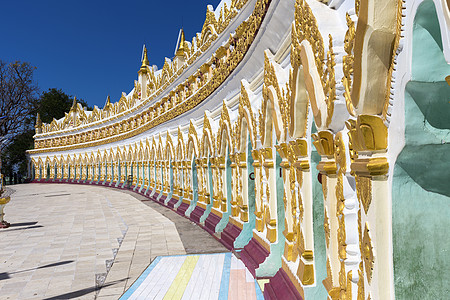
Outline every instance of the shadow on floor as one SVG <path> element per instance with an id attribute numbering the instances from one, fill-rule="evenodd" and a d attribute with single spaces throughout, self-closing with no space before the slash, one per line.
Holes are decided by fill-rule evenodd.
<path id="1" fill-rule="evenodd" d="M 108 283 L 104 285 L 100 288 L 95 287 L 91 287 L 72 292 L 67 293 L 52 297 L 46 298 L 43 299 L 46 300 L 67 299 L 74 299 L 93 292 L 99 291 L 103 288 L 113 285 L 126 280 L 130 278 L 125 278 L 120 280 L 119 280 Z"/>
<path id="2" fill-rule="evenodd" d="M 10 227 L 15 227 L 30 226 L 35 225 L 39 222 L 35 221 L 37 222 L 28 222 L 18 223 L 10 224 Z"/>
<path id="3" fill-rule="evenodd" d="M 33 225 L 35 226 L 30 226 L 22 228 L 17 228 L 2 230 L 2 232 L 8 232 L 21 230 L 32 229 L 44 227 L 45 226 L 39 225 Z"/>
<path id="4" fill-rule="evenodd" d="M 187 254 L 216 253 L 221 253 L 226 252 L 229 250 L 207 232 L 194 222 L 186 218 L 181 216 L 169 208 L 152 200 L 151 201 L 146 197 L 135 192 L 126 190 L 118 190 L 121 192 L 128 194 L 141 201 L 170 220 L 175 223 L 176 228 L 178 232 L 183 245 Z"/>
<path id="5" fill-rule="evenodd" d="M 66 260 L 68 261 L 63 261 L 45 265 L 30 269 L 23 270 L 12 272 L 4 272 L 0 273 L 0 281 L 3 280 L 9 279 L 11 278 L 10 275 L 15 274 L 27 272 L 45 268 L 54 267 L 62 265 L 69 264 L 75 262 L 72 260 Z"/>

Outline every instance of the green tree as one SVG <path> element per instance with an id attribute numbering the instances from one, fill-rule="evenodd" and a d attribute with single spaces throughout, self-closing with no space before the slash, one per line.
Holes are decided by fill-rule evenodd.
<path id="1" fill-rule="evenodd" d="M 33 148 L 33 140 L 34 130 L 27 130 L 15 136 L 2 153 L 2 172 L 7 175 L 12 173 L 15 165 L 17 166 L 19 173 L 23 175 L 27 173 L 27 163 L 26 150 Z"/>
<path id="2" fill-rule="evenodd" d="M 66 115 L 64 114 L 69 112 L 72 106 L 73 102 L 73 97 L 63 92 L 61 89 L 51 88 L 47 92 L 43 92 L 37 104 L 38 105 L 37 110 L 40 114 L 42 122 L 47 123 L 52 123 L 53 118 L 58 119 L 62 118 Z M 81 104 L 83 107 L 87 107 L 88 111 L 93 109 L 82 99 L 77 99 L 77 102 Z"/>
<path id="3" fill-rule="evenodd" d="M 16 166 L 21 174 L 26 174 L 27 170 L 27 166 L 26 151 L 34 148 L 34 142 L 33 137 L 35 133 L 34 126 L 36 119 L 36 114 L 34 113 L 24 120 L 24 130 L 20 133 L 15 135 L 2 153 L 2 159 L 3 163 L 2 168 L 4 174 L 10 174 Z M 43 92 L 37 101 L 32 103 L 33 107 L 32 112 L 37 112 L 40 114 L 42 122 L 49 123 L 54 119 L 59 119 L 64 117 L 66 112 L 69 112 L 73 102 L 73 97 L 63 92 L 61 89 L 51 88 L 47 92 Z M 83 99 L 77 99 L 77 102 L 89 110 L 92 110 Z"/>

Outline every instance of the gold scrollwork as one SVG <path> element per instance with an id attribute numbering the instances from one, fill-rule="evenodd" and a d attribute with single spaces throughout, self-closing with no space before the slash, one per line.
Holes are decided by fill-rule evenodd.
<path id="1" fill-rule="evenodd" d="M 372 181 L 370 178 L 358 176 L 355 176 L 356 184 L 357 196 L 361 203 L 364 209 L 364 211 L 367 215 L 371 202 L 372 198 Z"/>
<path id="2" fill-rule="evenodd" d="M 369 230 L 369 226 L 367 222 L 365 224 L 363 239 L 362 242 L 362 247 L 361 252 L 363 257 L 366 274 L 369 285 L 370 284 L 372 277 L 373 270 L 374 264 L 374 251 L 372 243 L 372 241 Z"/>
<path id="3" fill-rule="evenodd" d="M 328 216 L 327 209 L 325 209 L 324 224 L 325 237 L 326 245 L 327 249 L 329 247 L 330 237 L 330 227 L 329 220 Z"/>

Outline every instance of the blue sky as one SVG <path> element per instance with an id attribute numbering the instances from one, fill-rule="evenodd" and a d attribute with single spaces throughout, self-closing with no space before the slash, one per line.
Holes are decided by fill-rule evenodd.
<path id="1" fill-rule="evenodd" d="M 35 78 L 41 90 L 45 91 L 53 87 L 62 89 L 66 93 L 82 98 L 92 105 L 103 107 L 108 93 L 113 101 L 118 101 L 122 91 L 128 93 L 133 87 L 140 65 L 142 45 L 146 44 L 148 51 L 150 63 L 162 67 L 165 58 L 173 56 L 180 27 L 183 26 L 188 41 L 192 40 L 195 33 L 201 31 L 205 17 L 207 4 L 211 4 L 215 8 L 221 0 L 182 1 L 178 0 L 166 1 L 90 1 L 80 0 L 76 1 L 54 0 L 26 1 L 12 0 L 0 2 L 0 59 L 10 62 L 16 60 L 27 61 L 36 67 Z"/>

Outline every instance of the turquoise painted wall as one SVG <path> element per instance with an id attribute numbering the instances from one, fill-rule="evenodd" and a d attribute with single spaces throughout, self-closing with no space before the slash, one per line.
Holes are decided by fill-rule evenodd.
<path id="1" fill-rule="evenodd" d="M 280 166 L 282 159 L 278 152 L 279 151 L 274 151 L 275 157 L 275 176 L 276 188 L 277 210 L 277 238 L 276 242 L 270 245 L 270 254 L 262 264 L 260 264 L 258 269 L 256 269 L 256 275 L 259 277 L 267 277 L 274 276 L 282 266 L 281 257 L 284 253 L 285 239 L 283 232 L 285 228 L 284 197 L 284 181 L 282 175 L 282 170 Z"/>
<path id="2" fill-rule="evenodd" d="M 327 291 L 321 282 L 327 277 L 326 264 L 326 253 L 325 234 L 323 225 L 324 219 L 324 201 L 322 187 L 318 180 L 318 173 L 317 166 L 320 161 L 320 156 L 315 150 L 311 154 L 311 168 L 313 192 L 313 221 L 314 243 L 315 270 L 316 274 L 316 282 L 314 287 L 304 287 L 305 299 L 327 299 Z"/>
<path id="3" fill-rule="evenodd" d="M 229 157 L 229 151 L 227 148 L 227 154 L 225 160 L 226 180 L 227 181 L 223 183 L 226 185 L 226 193 L 227 211 L 223 212 L 221 220 L 216 226 L 215 232 L 222 232 L 228 224 L 229 218 L 231 214 L 231 210 L 232 184 L 231 185 L 232 180 L 231 161 Z"/>
<path id="4" fill-rule="evenodd" d="M 200 219 L 200 223 L 204 223 L 204 222 L 208 216 L 211 211 L 211 209 L 213 205 L 213 184 L 212 177 L 213 179 L 211 164 L 210 160 L 208 159 L 207 179 L 207 184 L 209 184 L 209 192 L 210 190 L 209 203 L 211 204 L 208 204 L 205 211 L 203 215 Z"/>
<path id="5" fill-rule="evenodd" d="M 427 0 L 418 7 L 413 27 L 412 79 L 407 83 L 405 91 L 405 145 L 396 162 L 394 173 L 392 193 L 392 207 L 395 299 L 448 299 L 449 295 L 450 277 L 448 273 L 450 269 L 450 236 L 448 232 L 450 224 L 450 88 L 444 78 L 450 74 L 450 67 L 444 59 L 440 28 L 433 1 Z"/>
<path id="6" fill-rule="evenodd" d="M 242 231 L 236 239 L 234 243 L 234 247 L 238 249 L 246 246 L 249 242 L 253 236 L 253 228 L 255 228 L 256 215 L 254 214 L 255 210 L 255 180 L 251 180 L 249 177 L 252 172 L 254 174 L 253 158 L 251 152 L 253 148 L 252 147 L 251 140 L 249 135 L 247 135 L 247 168 L 247 181 L 248 191 L 247 195 L 248 199 L 248 209 L 249 217 L 248 222 L 244 223 Z"/>

